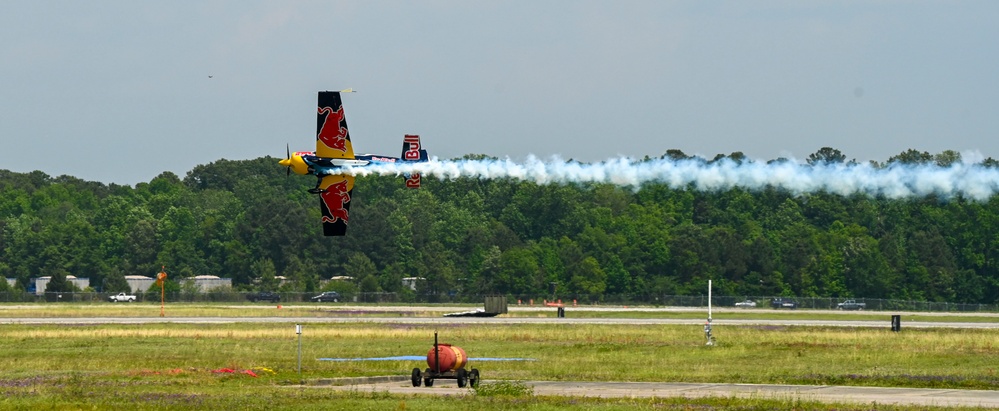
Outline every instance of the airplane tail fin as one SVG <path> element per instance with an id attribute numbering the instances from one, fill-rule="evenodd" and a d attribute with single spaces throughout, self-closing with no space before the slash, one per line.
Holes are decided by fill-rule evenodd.
<path id="1" fill-rule="evenodd" d="M 402 160 L 410 162 L 424 162 L 428 161 L 428 155 L 426 150 L 422 148 L 419 135 L 405 135 L 402 151 Z"/>
<path id="2" fill-rule="evenodd" d="M 425 162 L 429 160 L 427 151 L 422 148 L 419 135 L 405 135 L 403 145 L 401 158 L 406 162 Z M 406 181 L 406 186 L 409 188 L 419 188 L 421 185 L 421 177 L 419 173 L 414 173 L 407 176 Z"/>

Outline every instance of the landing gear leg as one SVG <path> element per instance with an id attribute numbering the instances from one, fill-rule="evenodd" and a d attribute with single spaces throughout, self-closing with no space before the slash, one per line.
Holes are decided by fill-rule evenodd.
<path id="1" fill-rule="evenodd" d="M 317 177 L 317 182 L 315 187 L 308 190 L 309 193 L 314 194 L 319 194 L 323 192 L 323 191 L 320 187 L 322 181 L 322 177 Z"/>

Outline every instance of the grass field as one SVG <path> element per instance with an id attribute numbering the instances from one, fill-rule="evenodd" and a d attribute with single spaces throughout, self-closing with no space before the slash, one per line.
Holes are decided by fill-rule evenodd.
<path id="1" fill-rule="evenodd" d="M 256 409 L 607 409 L 871 409 L 854 405 L 813 403 L 776 399 L 593 399 L 535 396 L 516 387 L 515 381 L 538 380 L 718 382 L 952 388 L 998 390 L 999 329 L 907 329 L 897 334 L 885 329 L 836 327 L 730 326 L 716 328 L 719 344 L 706 348 L 701 327 L 679 325 L 475 325 L 437 326 L 442 341 L 460 345 L 473 357 L 530 358 L 534 361 L 500 361 L 474 364 L 483 372 L 483 392 L 470 391 L 463 398 L 398 396 L 366 392 L 336 392 L 297 384 L 325 378 L 407 374 L 414 367 L 426 366 L 419 361 L 319 361 L 323 357 L 356 358 L 425 355 L 432 343 L 434 326 L 394 324 L 336 323 L 307 324 L 302 339 L 302 374 L 297 372 L 297 340 L 292 323 L 100 325 L 3 325 L 0 329 L 0 409 L 110 409 L 210 409 L 223 408 Z M 159 316 L 158 305 L 107 305 L 0 307 L 3 317 Z M 222 306 L 168 306 L 168 316 L 231 316 L 235 313 L 298 316 L 330 310 L 334 307 L 270 308 L 230 308 Z M 488 391 L 496 381 L 513 382 L 513 389 Z M 772 314 L 808 316 L 808 312 Z M 850 314 L 850 318 L 863 318 L 866 314 Z"/>

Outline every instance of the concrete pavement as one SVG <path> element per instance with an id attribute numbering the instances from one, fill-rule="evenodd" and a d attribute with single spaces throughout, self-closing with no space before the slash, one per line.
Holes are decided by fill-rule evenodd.
<path id="1" fill-rule="evenodd" d="M 999 391 L 942 389 L 864 387 L 846 386 L 769 385 L 759 384 L 693 383 L 637 382 L 584 382 L 524 381 L 525 385 L 533 387 L 534 395 L 548 396 L 619 397 L 678 397 L 697 398 L 709 396 L 811 401 L 830 403 L 890 404 L 924 406 L 969 406 L 999 408 Z M 408 376 L 390 376 L 367 379 L 331 380 L 321 381 L 317 383 L 334 389 L 401 394 L 454 395 L 471 394 L 471 389 L 457 387 L 454 380 L 438 380 L 433 387 L 413 387 Z"/>

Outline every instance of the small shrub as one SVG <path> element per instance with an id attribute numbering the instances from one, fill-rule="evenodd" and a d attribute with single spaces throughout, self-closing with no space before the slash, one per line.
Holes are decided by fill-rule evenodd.
<path id="1" fill-rule="evenodd" d="M 523 382 L 519 381 L 501 381 L 485 384 L 480 384 L 473 389 L 477 396 L 494 397 L 502 396 L 507 397 L 526 397 L 533 396 L 533 387 L 527 385 Z"/>

